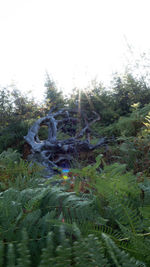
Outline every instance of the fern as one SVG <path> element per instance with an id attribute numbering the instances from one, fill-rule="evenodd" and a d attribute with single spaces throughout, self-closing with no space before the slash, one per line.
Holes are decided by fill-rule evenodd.
<path id="1" fill-rule="evenodd" d="M 14 245 L 11 243 L 9 243 L 8 246 L 7 261 L 7 267 L 15 267 L 16 266 L 15 261 L 15 254 Z"/>
<path id="2" fill-rule="evenodd" d="M 46 248 L 44 248 L 42 249 L 41 260 L 39 266 L 40 267 L 51 267 L 55 266 L 54 250 L 53 239 L 53 235 L 52 233 L 48 233 L 47 240 Z"/>
<path id="3" fill-rule="evenodd" d="M 4 245 L 2 241 L 0 241 L 0 266 L 3 266 L 4 258 Z"/>
<path id="4" fill-rule="evenodd" d="M 21 190 L 28 187 L 33 187 L 37 186 L 41 179 L 42 182 L 43 181 L 42 177 L 42 173 L 43 168 L 36 164 L 31 164 L 22 160 L 20 156 L 22 156 L 16 151 L 11 150 L 13 149 L 8 149 L 8 150 L 1 153 L 0 156 L 0 189 L 1 191 L 5 190 L 9 188 L 16 188 Z"/>
<path id="5" fill-rule="evenodd" d="M 78 179 L 83 179 L 90 185 L 90 192 L 87 194 L 80 192 L 67 192 L 65 186 L 53 186 L 49 183 L 37 183 L 36 188 L 31 186 L 24 189 L 10 188 L 0 193 L 0 234 L 1 240 L 5 240 L 9 248 L 0 259 L 1 261 L 5 260 L 4 264 L 11 264 L 8 260 L 8 254 L 10 254 L 12 265 L 14 260 L 13 253 L 19 267 L 24 260 L 24 266 L 29 266 L 31 260 L 31 266 L 44 266 L 44 264 L 55 266 L 114 266 L 115 263 L 111 264 L 112 257 L 109 251 L 109 245 L 113 244 L 113 251 L 117 264 L 123 265 L 124 258 L 126 265 L 132 263 L 131 256 L 147 264 L 150 260 L 149 245 L 149 223 L 149 183 L 145 181 L 139 186 L 136 182 L 136 177 L 130 172 L 126 172 L 126 165 L 114 164 L 110 166 L 105 165 L 103 170 L 99 167 L 102 161 L 101 156 L 97 158 L 96 164 L 78 171 Z M 10 243 L 19 243 L 18 250 L 13 252 L 13 247 Z M 140 200 L 141 188 L 145 193 L 146 199 Z M 22 232 L 25 227 L 28 237 L 22 238 Z M 107 234 L 107 242 L 102 234 Z M 137 264 L 135 259 L 133 266 Z M 53 237 L 49 233 L 53 233 Z M 47 237 L 47 245 L 45 241 Z"/>
<path id="6" fill-rule="evenodd" d="M 102 245 L 99 241 L 98 243 L 98 239 L 92 235 L 89 235 L 87 238 L 83 239 L 79 239 L 78 241 L 74 242 L 73 248 L 74 254 L 75 267 L 96 266 L 94 267 L 98 266 L 100 267 L 109 266 L 107 259 L 105 258 L 103 250 Z"/>
<path id="7" fill-rule="evenodd" d="M 130 257 L 128 254 L 123 251 L 120 250 L 115 244 L 107 235 L 103 233 L 102 235 L 102 239 L 103 239 L 106 246 L 107 252 L 110 255 L 111 259 L 115 265 L 117 267 L 123 267 L 121 266 L 128 267 L 135 267 L 137 266 L 142 267 L 147 266 L 144 263 L 140 262 L 135 259 Z"/>
<path id="8" fill-rule="evenodd" d="M 66 237 L 65 232 L 65 228 L 62 224 L 60 227 L 60 245 L 57 247 L 56 252 L 56 261 L 55 266 L 58 267 L 63 267 L 63 266 L 67 267 L 71 267 L 72 257 L 72 251 L 69 240 Z"/>
<path id="9" fill-rule="evenodd" d="M 23 230 L 22 235 L 22 242 L 18 244 L 18 247 L 19 257 L 17 261 L 18 261 L 17 266 L 18 267 L 29 267 L 31 262 L 30 259 L 30 255 L 29 250 L 27 246 L 28 242 L 28 239 L 27 234 L 25 230 Z"/>

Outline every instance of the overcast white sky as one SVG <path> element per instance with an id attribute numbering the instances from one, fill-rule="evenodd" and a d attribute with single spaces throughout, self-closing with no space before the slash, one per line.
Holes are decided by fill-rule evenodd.
<path id="1" fill-rule="evenodd" d="M 100 80 L 106 81 L 111 73 L 117 70 L 120 70 L 125 60 L 127 47 L 124 36 L 127 38 L 128 42 L 134 46 L 137 51 L 150 49 L 150 36 L 149 32 L 150 24 L 150 0 L 0 0 L 0 86 L 6 86 L 13 82 L 23 91 L 28 90 L 32 90 L 33 94 L 40 98 L 44 91 L 44 87 L 45 71 L 48 71 L 60 88 L 64 88 L 66 92 L 76 86 L 83 87 L 87 85 L 88 81 L 96 77 Z"/>

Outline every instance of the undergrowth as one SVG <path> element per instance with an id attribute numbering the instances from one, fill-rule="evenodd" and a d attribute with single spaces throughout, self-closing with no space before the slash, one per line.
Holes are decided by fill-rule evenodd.
<path id="1" fill-rule="evenodd" d="M 78 266 L 113 266 L 149 266 L 150 258 L 150 233 L 149 229 L 150 211 L 149 203 L 150 197 L 150 183 L 148 178 L 144 177 L 139 181 L 138 177 L 126 170 L 126 165 L 116 163 L 109 166 L 105 164 L 102 155 L 97 156 L 96 163 L 80 169 L 72 169 L 67 180 L 63 181 L 57 185 L 53 187 L 51 180 L 46 180 L 41 179 L 41 169 L 35 168 L 28 163 L 23 164 L 19 154 L 13 150 L 1 153 L 0 158 L 2 174 L 0 176 L 0 182 L 5 184 L 6 188 L 1 186 L 0 201 L 0 258 L 1 266 L 59 266 L 57 267 Z M 11 184 L 4 182 L 5 171 L 13 182 Z M 17 167 L 21 169 L 20 164 L 22 164 L 21 176 L 17 179 Z M 27 182 L 23 183 L 25 174 L 27 177 Z M 56 181 L 61 178 L 57 176 Z"/>

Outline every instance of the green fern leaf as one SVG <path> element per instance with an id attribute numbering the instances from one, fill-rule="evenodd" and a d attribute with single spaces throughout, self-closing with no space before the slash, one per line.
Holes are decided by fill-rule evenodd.
<path id="1" fill-rule="evenodd" d="M 7 267 L 15 267 L 16 266 L 15 263 L 15 254 L 14 247 L 12 243 L 11 242 L 8 246 L 7 261 Z"/>
<path id="2" fill-rule="evenodd" d="M 29 250 L 27 246 L 28 242 L 28 239 L 27 234 L 25 230 L 23 230 L 22 233 L 22 239 L 21 243 L 18 244 L 18 248 L 19 256 L 18 260 L 17 267 L 29 267 L 31 262 L 30 261 L 30 255 Z"/>
<path id="3" fill-rule="evenodd" d="M 43 248 L 42 250 L 41 261 L 39 265 L 39 267 L 51 267 L 55 266 L 56 261 L 55 260 L 54 254 L 53 239 L 53 234 L 50 232 L 49 231 L 47 238 L 47 244 L 46 248 Z"/>
<path id="4" fill-rule="evenodd" d="M 111 238 L 107 236 L 107 235 L 103 233 L 102 235 L 102 239 L 103 239 L 107 249 L 107 253 L 110 255 L 111 259 L 115 265 L 117 267 L 146 267 L 146 265 L 144 263 L 140 262 L 135 259 L 130 257 L 129 254 L 125 253 L 125 252 L 120 250 L 111 239 Z"/>

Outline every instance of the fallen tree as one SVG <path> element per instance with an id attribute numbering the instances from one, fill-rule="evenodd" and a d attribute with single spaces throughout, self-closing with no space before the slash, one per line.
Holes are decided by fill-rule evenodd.
<path id="1" fill-rule="evenodd" d="M 36 161 L 40 163 L 46 167 L 47 173 L 47 177 L 51 176 L 58 168 L 63 166 L 65 167 L 69 167 L 74 158 L 82 151 L 86 151 L 93 150 L 105 144 L 107 139 L 101 137 L 99 141 L 95 146 L 90 143 L 90 126 L 97 121 L 100 120 L 100 116 L 95 112 L 93 112 L 95 117 L 89 121 L 86 117 L 85 113 L 83 111 L 81 116 L 77 115 L 79 114 L 77 110 L 72 110 L 62 109 L 57 112 L 50 111 L 47 116 L 44 117 L 37 120 L 29 130 L 27 135 L 24 137 L 26 141 L 30 146 L 31 150 L 31 154 L 29 158 L 31 160 Z M 41 126 L 46 125 L 48 128 L 48 138 L 45 140 L 40 140 L 38 134 Z M 57 132 L 62 131 L 68 132 L 71 137 L 67 139 L 63 140 L 57 139 Z M 82 116 L 82 122 L 84 122 L 84 126 L 82 128 L 79 132 L 75 131 L 72 126 L 79 124 L 79 120 L 80 122 Z M 86 137 L 83 139 L 84 135 Z"/>

